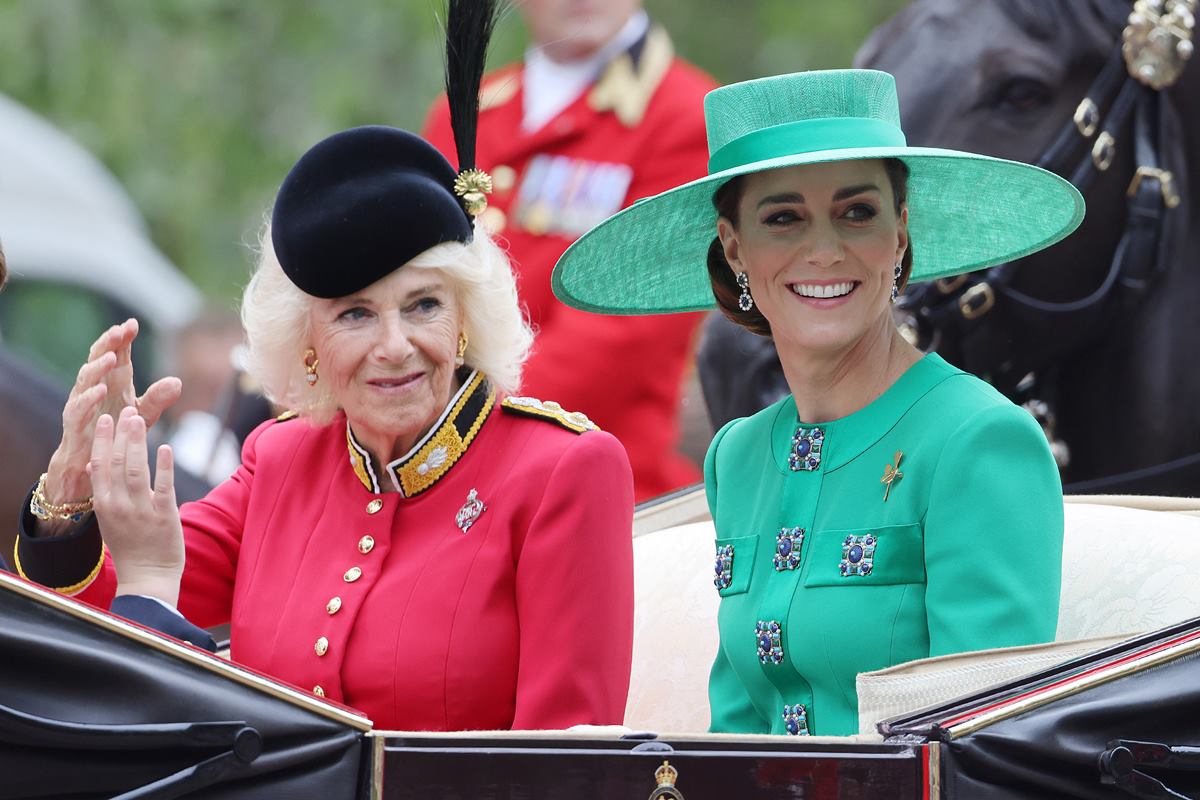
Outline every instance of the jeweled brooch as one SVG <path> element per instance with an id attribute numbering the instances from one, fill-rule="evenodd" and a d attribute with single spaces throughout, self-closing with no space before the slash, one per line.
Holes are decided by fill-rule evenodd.
<path id="1" fill-rule="evenodd" d="M 842 577 L 861 576 L 867 576 L 873 571 L 873 560 L 877 542 L 877 538 L 870 534 L 858 536 L 852 535 L 845 538 L 843 544 L 843 555 L 839 566 Z"/>
<path id="2" fill-rule="evenodd" d="M 469 493 L 466 501 L 463 506 L 459 509 L 455 520 L 457 525 L 462 531 L 465 534 L 486 509 L 486 505 L 479 499 L 476 489 L 472 488 Z"/>
<path id="3" fill-rule="evenodd" d="M 820 466 L 823 441 L 825 437 L 823 430 L 818 427 L 807 428 L 799 427 L 792 438 L 792 445 L 789 457 L 789 466 L 792 471 L 814 471 Z"/>
<path id="4" fill-rule="evenodd" d="M 776 571 L 794 570 L 801 564 L 801 551 L 805 532 L 803 528 L 797 527 L 788 528 L 784 527 L 777 535 L 776 550 L 774 558 L 774 566 Z"/>
<path id="5" fill-rule="evenodd" d="M 782 647 L 781 624 L 777 621 L 772 620 L 768 621 L 757 621 L 756 626 L 757 651 L 760 663 L 781 664 L 784 658 L 784 652 Z"/>
<path id="6" fill-rule="evenodd" d="M 732 585 L 732 570 L 734 555 L 734 549 L 732 545 L 718 546 L 716 552 L 714 585 L 719 591 L 727 589 Z"/>
<path id="7" fill-rule="evenodd" d="M 801 736 L 809 735 L 806 709 L 803 704 L 796 704 L 792 705 L 785 705 L 782 716 L 785 722 L 785 727 L 788 735 Z"/>

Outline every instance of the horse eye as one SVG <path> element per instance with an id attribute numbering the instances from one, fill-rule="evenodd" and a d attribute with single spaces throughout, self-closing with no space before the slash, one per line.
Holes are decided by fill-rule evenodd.
<path id="1" fill-rule="evenodd" d="M 1027 112 L 1036 110 L 1049 104 L 1053 93 L 1049 86 L 1038 80 L 1026 77 L 1015 77 L 1002 84 L 994 94 L 994 104 L 1012 111 Z"/>

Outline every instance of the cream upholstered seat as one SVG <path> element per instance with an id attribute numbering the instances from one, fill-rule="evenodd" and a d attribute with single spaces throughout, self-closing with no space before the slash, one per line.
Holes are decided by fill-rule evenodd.
<path id="1" fill-rule="evenodd" d="M 860 719 L 864 733 L 873 730 L 875 721 L 999 683 L 1100 648 L 1134 633 L 1156 629 L 1200 614 L 1200 505 L 1200 501 L 1174 498 L 1112 497 L 1067 497 L 1065 504 L 1066 529 L 1061 603 L 1056 644 L 922 660 L 859 677 Z M 635 633 L 633 667 L 625 724 L 631 728 L 680 733 L 706 731 L 710 720 L 707 693 L 708 672 L 716 652 L 718 595 L 713 587 L 714 536 L 702 489 L 640 513 L 635 521 Z"/>

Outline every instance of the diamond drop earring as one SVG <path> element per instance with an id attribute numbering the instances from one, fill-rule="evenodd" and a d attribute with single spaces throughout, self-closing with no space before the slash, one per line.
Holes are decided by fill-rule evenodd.
<path id="1" fill-rule="evenodd" d="M 898 261 L 895 265 L 894 270 L 894 276 L 893 285 L 891 291 L 891 302 L 895 303 L 898 299 L 900 292 L 899 285 L 903 270 L 902 263 Z"/>
<path id="2" fill-rule="evenodd" d="M 741 311 L 746 312 L 750 311 L 754 305 L 752 296 L 750 295 L 748 274 L 745 271 L 737 273 L 736 280 L 737 284 L 742 291 L 738 298 L 738 306 Z"/>

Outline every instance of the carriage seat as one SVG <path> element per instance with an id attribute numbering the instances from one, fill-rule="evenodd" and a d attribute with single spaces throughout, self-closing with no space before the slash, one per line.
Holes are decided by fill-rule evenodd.
<path id="1" fill-rule="evenodd" d="M 873 729 L 873 721 L 918 708 L 1035 671 L 1104 646 L 1127 636 L 1200 616 L 1200 553 L 1200 500 L 1130 497 L 1067 497 L 1065 503 L 1063 578 L 1056 644 L 922 660 L 859 677 L 860 709 L 864 732 Z M 636 597 L 633 666 L 625 724 L 631 728 L 677 733 L 705 731 L 709 722 L 707 678 L 717 647 L 716 616 L 719 598 L 712 585 L 713 531 L 701 491 L 673 499 L 667 508 L 651 509 L 635 518 L 634 548 Z"/>

